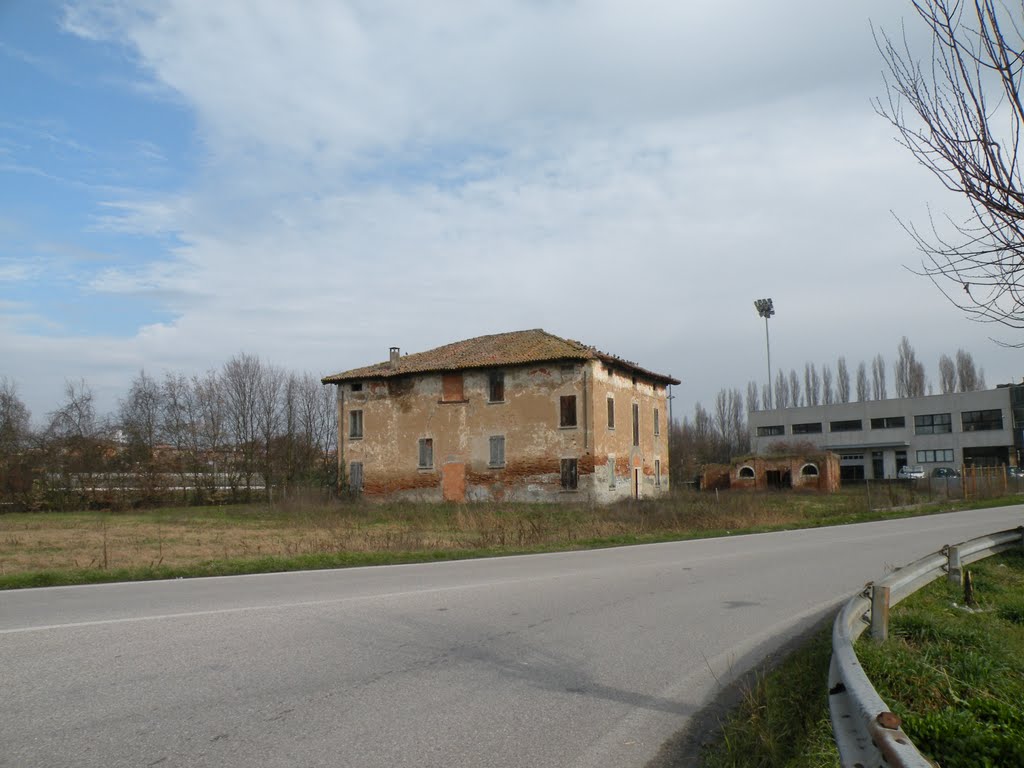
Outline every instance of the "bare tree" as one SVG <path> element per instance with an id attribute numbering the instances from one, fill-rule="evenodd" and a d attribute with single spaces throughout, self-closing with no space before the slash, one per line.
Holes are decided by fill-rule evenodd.
<path id="1" fill-rule="evenodd" d="M 781 369 L 777 371 L 775 386 L 775 408 L 788 408 L 790 404 L 789 379 Z"/>
<path id="2" fill-rule="evenodd" d="M 949 394 L 956 392 L 957 379 L 956 366 L 952 359 L 947 354 L 941 354 L 939 362 L 940 386 L 940 390 L 942 394 Z"/>
<path id="3" fill-rule="evenodd" d="M 846 403 L 850 402 L 851 389 L 850 384 L 850 377 L 845 357 L 839 357 L 837 364 L 837 399 L 839 403 Z"/>
<path id="4" fill-rule="evenodd" d="M 894 368 L 896 392 L 898 397 L 919 397 L 924 395 L 927 385 L 923 364 L 917 360 L 915 351 L 906 336 L 903 336 L 898 347 L 898 356 Z"/>
<path id="5" fill-rule="evenodd" d="M 758 386 L 756 381 L 748 381 L 746 403 L 749 412 L 758 411 L 760 400 L 758 390 Z"/>
<path id="6" fill-rule="evenodd" d="M 915 360 L 911 368 L 909 386 L 910 397 L 919 397 L 925 395 L 926 390 L 931 391 L 931 386 L 926 377 L 924 366 L 922 362 Z"/>
<path id="7" fill-rule="evenodd" d="M 972 356 L 970 352 L 961 348 L 956 353 L 957 384 L 959 392 L 967 392 L 979 390 L 979 384 L 977 370 Z"/>
<path id="8" fill-rule="evenodd" d="M 1021 127 L 1024 122 L 1024 102 L 1021 98 L 1024 46 L 1021 5 L 994 0 L 912 0 L 912 7 L 931 35 L 930 62 L 921 64 L 903 34 L 894 39 L 881 30 L 875 40 L 889 70 L 886 79 L 888 99 L 876 101 L 876 110 L 897 129 L 900 142 L 949 190 L 966 197 L 972 213 L 964 222 L 949 218 L 941 229 L 933 220 L 924 233 L 912 224 L 903 224 L 924 256 L 922 270 L 954 305 L 978 321 L 999 323 L 1014 329 L 1024 328 L 1024 182 L 1021 171 Z"/>
<path id="9" fill-rule="evenodd" d="M 789 376 L 790 398 L 793 407 L 800 407 L 803 403 L 800 383 L 800 379 L 795 369 L 791 369 Z"/>
<path id="10" fill-rule="evenodd" d="M 5 377 L 0 377 L 0 499 L 22 506 L 27 501 L 32 489 L 32 469 L 24 451 L 28 446 L 30 435 L 30 412 L 18 395 L 15 383 Z"/>
<path id="11" fill-rule="evenodd" d="M 815 365 L 812 363 L 806 363 L 804 374 L 804 388 L 806 404 L 811 406 L 815 406 L 819 404 L 821 399 L 821 380 Z"/>
<path id="12" fill-rule="evenodd" d="M 77 382 L 65 381 L 65 400 L 58 408 L 50 413 L 48 430 L 52 435 L 69 439 L 90 439 L 96 437 L 98 430 L 98 425 L 94 402 L 94 394 L 83 378 Z"/>
<path id="13" fill-rule="evenodd" d="M 739 389 L 733 389 L 729 397 L 729 415 L 730 419 L 729 430 L 730 449 L 732 456 L 740 455 L 749 452 L 750 446 L 750 438 L 749 429 L 745 418 L 743 396 Z"/>
<path id="14" fill-rule="evenodd" d="M 234 450 L 239 460 L 239 469 L 247 494 L 251 491 L 253 478 L 257 470 L 258 434 L 257 413 L 259 398 L 259 390 L 263 367 L 258 357 L 243 353 L 230 359 L 224 366 L 219 381 L 221 387 Z"/>
<path id="15" fill-rule="evenodd" d="M 162 394 L 160 386 L 142 370 L 132 382 L 127 398 L 121 400 L 119 408 L 119 420 L 121 428 L 124 432 L 130 458 L 139 462 L 151 462 L 160 433 L 162 405 Z"/>
<path id="16" fill-rule="evenodd" d="M 869 386 L 866 366 L 864 362 L 860 362 L 857 369 L 856 376 L 856 401 L 861 402 L 869 400 Z"/>
<path id="17" fill-rule="evenodd" d="M 761 392 L 761 401 L 763 410 L 770 410 L 774 407 L 771 401 L 771 382 L 769 381 L 767 385 L 763 386 Z"/>
<path id="18" fill-rule="evenodd" d="M 883 400 L 887 398 L 886 381 L 886 370 L 883 356 L 879 353 L 872 361 L 872 391 L 874 400 Z"/>
<path id="19" fill-rule="evenodd" d="M 262 476 L 265 494 L 272 499 L 272 489 L 277 479 L 277 470 L 281 462 L 277 452 L 281 438 L 284 432 L 286 411 L 284 404 L 284 398 L 288 377 L 284 370 L 274 365 L 261 364 L 256 389 L 255 414 L 255 424 L 259 447 L 259 471 Z"/>
<path id="20" fill-rule="evenodd" d="M 831 369 L 828 365 L 824 365 L 821 372 L 822 390 L 822 403 L 826 405 L 830 405 L 834 402 L 833 383 L 832 373 Z"/>
<path id="21" fill-rule="evenodd" d="M 178 474 L 182 489 L 194 488 L 195 499 L 198 503 L 202 498 L 201 487 L 206 476 L 202 435 L 202 416 L 199 406 L 198 384 L 194 378 L 192 382 L 183 375 L 167 372 L 161 387 L 161 431 L 165 438 L 174 449 L 174 457 L 170 468 Z M 189 492 L 183 489 L 183 498 L 187 501 Z"/>
<path id="22" fill-rule="evenodd" d="M 314 476 L 309 479 L 317 479 L 323 487 L 334 488 L 337 465 L 335 460 L 337 445 L 337 420 L 336 395 L 334 386 L 323 386 L 317 377 L 307 373 L 300 380 L 298 386 L 299 412 L 299 424 L 303 439 L 304 449 L 309 452 L 307 461 L 309 469 Z"/>
<path id="23" fill-rule="evenodd" d="M 0 458 L 6 458 L 11 457 L 24 447 L 30 432 L 30 412 L 19 396 L 14 382 L 3 375 L 0 379 Z"/>

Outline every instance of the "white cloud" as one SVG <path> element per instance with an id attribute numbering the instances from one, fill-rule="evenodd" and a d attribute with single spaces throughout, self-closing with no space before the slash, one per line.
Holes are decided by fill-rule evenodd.
<path id="1" fill-rule="evenodd" d="M 149 86 L 174 91 L 195 116 L 202 159 L 194 179 L 172 195 L 120 193 L 107 201 L 97 221 L 112 234 L 174 235 L 176 244 L 138 264 L 104 270 L 87 283 L 91 291 L 156 301 L 171 320 L 142 327 L 130 339 L 69 339 L 17 345 L 25 371 L 81 372 L 96 364 L 110 393 L 119 393 L 137 368 L 203 370 L 244 349 L 281 364 L 322 374 L 383 359 L 392 343 L 411 351 L 482 333 L 542 326 L 683 378 L 677 414 L 719 390 L 763 378 L 763 328 L 751 307 L 754 297 L 773 295 L 780 313 L 772 321 L 773 365 L 785 367 L 893 353 L 901 335 L 908 334 L 925 362 L 959 346 L 972 346 L 992 382 L 1010 375 L 1010 356 L 982 344 L 985 331 L 967 323 L 926 282 L 898 266 L 917 260 L 888 209 L 916 215 L 927 195 L 948 203 L 896 144 L 869 102 L 883 87 L 867 17 L 895 24 L 889 0 L 863 4 L 722 2 L 431 2 L 276 2 L 181 0 L 165 3 L 106 2 L 70 6 L 64 28 L 83 38 L 128 46 Z"/>

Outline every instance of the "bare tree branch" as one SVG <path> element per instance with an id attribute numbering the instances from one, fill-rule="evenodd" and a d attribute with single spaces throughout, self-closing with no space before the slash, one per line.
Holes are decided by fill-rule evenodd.
<path id="1" fill-rule="evenodd" d="M 967 198 L 971 213 L 962 222 L 946 216 L 940 225 L 930 213 L 928 228 L 923 231 L 911 223 L 900 221 L 923 256 L 920 270 L 911 270 L 928 277 L 951 302 L 973 319 L 1024 330 L 1024 183 L 1021 171 L 1021 128 L 1024 118 L 1020 89 L 1024 62 L 1024 36 L 1019 25 L 1024 16 L 1024 4 L 991 0 L 911 0 L 915 12 L 932 36 L 930 63 L 924 65 L 912 50 L 905 33 L 896 39 L 883 30 L 875 31 L 875 42 L 885 62 L 887 98 L 875 100 L 875 110 L 896 128 L 899 142 L 949 190 Z"/>

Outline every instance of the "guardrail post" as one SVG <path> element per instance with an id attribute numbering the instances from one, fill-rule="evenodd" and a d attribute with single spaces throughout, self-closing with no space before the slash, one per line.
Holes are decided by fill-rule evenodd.
<path id="1" fill-rule="evenodd" d="M 888 637 L 889 615 L 890 586 L 871 585 L 871 637 L 877 642 L 884 642 Z"/>
<path id="2" fill-rule="evenodd" d="M 952 545 L 947 548 L 947 581 L 952 584 L 959 585 L 962 579 L 962 566 L 959 545 Z"/>

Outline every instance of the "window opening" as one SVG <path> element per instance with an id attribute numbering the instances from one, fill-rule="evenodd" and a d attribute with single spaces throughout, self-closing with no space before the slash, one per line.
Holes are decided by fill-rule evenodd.
<path id="1" fill-rule="evenodd" d="M 363 488 L 363 466 L 362 462 L 351 462 L 349 470 L 349 489 L 351 493 L 358 494 L 362 492 Z"/>
<path id="2" fill-rule="evenodd" d="M 418 467 L 422 469 L 428 469 L 433 467 L 433 447 L 431 438 L 421 438 L 418 443 Z"/>
<path id="3" fill-rule="evenodd" d="M 576 395 L 569 395 L 560 397 L 560 427 L 577 427 L 577 418 Z"/>
<path id="4" fill-rule="evenodd" d="M 562 459 L 560 463 L 560 472 L 561 488 L 564 490 L 576 490 L 578 486 L 578 470 L 577 459 Z"/>
<path id="5" fill-rule="evenodd" d="M 349 412 L 349 437 L 352 439 L 359 439 L 363 437 L 363 410 L 353 410 Z"/>
<path id="6" fill-rule="evenodd" d="M 915 434 L 921 435 L 926 434 L 934 434 L 951 433 L 951 414 L 947 413 L 941 414 L 930 414 L 915 416 Z"/>
<path id="7" fill-rule="evenodd" d="M 857 431 L 862 429 L 862 421 L 859 419 L 852 419 L 850 420 L 842 420 L 830 422 L 830 431 L 834 432 Z"/>
<path id="8" fill-rule="evenodd" d="M 494 467 L 503 467 L 505 464 L 505 436 L 491 436 L 489 440 L 490 446 L 490 451 L 489 466 Z"/>
<path id="9" fill-rule="evenodd" d="M 504 393 L 504 371 L 491 371 L 489 374 L 489 402 L 503 402 L 505 398 Z"/>

